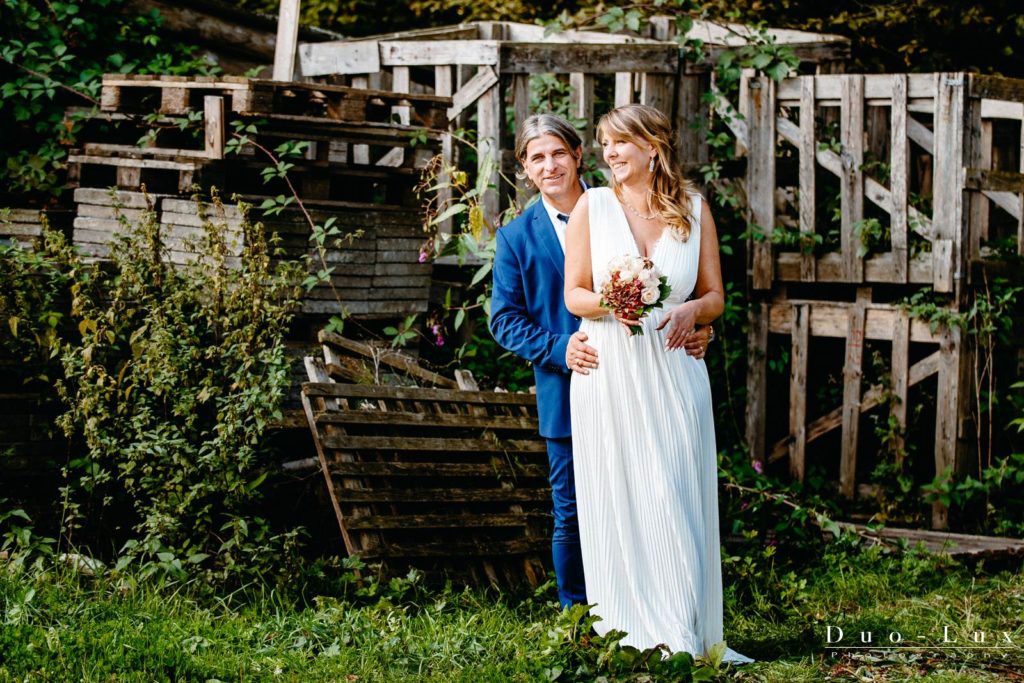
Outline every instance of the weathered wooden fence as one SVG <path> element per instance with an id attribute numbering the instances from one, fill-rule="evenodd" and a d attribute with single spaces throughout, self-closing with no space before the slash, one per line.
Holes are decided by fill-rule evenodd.
<path id="1" fill-rule="evenodd" d="M 889 406 L 899 432 L 907 429 L 908 389 L 931 375 L 938 375 L 935 427 L 935 472 L 963 473 L 974 420 L 970 413 L 974 351 L 971 340 L 956 326 L 933 329 L 923 320 L 912 319 L 897 300 L 925 287 L 947 295 L 949 313 L 966 312 L 973 286 L 979 286 L 998 242 L 1015 239 L 1018 255 L 1024 248 L 1024 164 L 1019 122 L 1024 118 L 1024 82 L 969 74 L 946 73 L 902 75 L 823 75 L 792 78 L 777 84 L 764 77 L 749 78 L 744 143 L 748 150 L 746 188 L 752 237 L 749 243 L 751 288 L 748 384 L 747 438 L 756 460 L 788 458 L 793 476 L 804 477 L 807 444 L 841 426 L 840 489 L 850 499 L 855 495 L 861 414 L 882 404 Z M 812 338 L 845 338 L 842 406 L 808 423 L 807 378 Z M 766 448 L 766 351 L 769 332 L 791 336 L 790 406 L 788 436 Z M 865 340 L 891 342 L 890 387 L 862 387 Z M 993 145 L 993 131 L 1009 121 L 1013 137 L 1009 144 Z M 937 502 L 933 508 L 932 525 L 942 529 L 949 523 L 946 509 Z M 917 343 L 928 345 L 928 351 L 910 350 Z"/>
<path id="2" fill-rule="evenodd" d="M 488 174 L 496 190 L 486 194 L 487 207 L 492 216 L 513 188 L 502 185 L 499 169 L 512 178 L 514 129 L 506 126 L 506 108 L 516 128 L 531 113 L 530 76 L 550 75 L 569 80 L 571 104 L 569 114 L 580 130 L 588 151 L 594 143 L 595 124 L 605 108 L 638 101 L 659 108 L 673 120 L 680 157 L 695 167 L 707 161 L 707 148 L 699 122 L 708 120 L 711 111 L 703 95 L 709 90 L 711 76 L 708 64 L 687 64 L 674 40 L 673 23 L 663 16 L 652 22 L 648 37 L 575 30 L 548 34 L 542 26 L 508 22 L 480 22 L 350 40 L 299 44 L 294 70 L 303 78 L 338 78 L 355 87 L 384 87 L 399 91 L 452 95 L 453 104 L 448 113 L 454 127 L 472 127 L 468 115 L 475 110 L 479 171 Z M 780 31 L 777 39 L 789 42 L 800 58 L 817 63 L 842 60 L 848 55 L 849 41 L 838 36 Z M 693 29 L 714 48 L 744 42 L 743 34 L 698 21 Z M 454 151 L 446 145 L 449 158 Z"/>

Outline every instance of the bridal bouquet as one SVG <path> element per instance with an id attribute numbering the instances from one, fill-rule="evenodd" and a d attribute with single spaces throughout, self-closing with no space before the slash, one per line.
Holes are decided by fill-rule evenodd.
<path id="1" fill-rule="evenodd" d="M 667 283 L 667 277 L 663 276 L 650 259 L 643 257 L 626 255 L 614 258 L 609 263 L 607 269 L 609 275 L 601 289 L 601 306 L 611 310 L 619 317 L 634 320 L 639 320 L 656 308 L 660 308 L 671 292 L 671 288 Z M 630 335 L 643 334 L 642 326 L 629 326 Z"/>

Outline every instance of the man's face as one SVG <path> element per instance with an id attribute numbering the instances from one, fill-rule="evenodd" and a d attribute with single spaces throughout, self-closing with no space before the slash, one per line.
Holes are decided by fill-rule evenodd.
<path id="1" fill-rule="evenodd" d="M 556 198 L 575 191 L 579 184 L 578 174 L 582 149 L 570 150 L 564 141 L 552 134 L 544 134 L 528 143 L 524 163 L 524 169 L 528 177 L 544 197 Z"/>

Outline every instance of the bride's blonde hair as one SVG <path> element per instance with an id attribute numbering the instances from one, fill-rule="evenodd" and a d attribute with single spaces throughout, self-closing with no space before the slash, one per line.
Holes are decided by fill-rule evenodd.
<path id="1" fill-rule="evenodd" d="M 656 155 L 650 190 L 649 205 L 680 240 L 687 241 L 691 232 L 690 202 L 689 194 L 698 192 L 695 185 L 685 178 L 675 155 L 671 125 L 667 117 L 657 109 L 645 105 L 631 104 L 615 108 L 604 115 L 598 123 L 598 138 L 601 142 L 607 133 L 638 145 L 648 144 L 654 148 Z M 621 190 L 612 176 L 612 188 L 621 202 Z"/>

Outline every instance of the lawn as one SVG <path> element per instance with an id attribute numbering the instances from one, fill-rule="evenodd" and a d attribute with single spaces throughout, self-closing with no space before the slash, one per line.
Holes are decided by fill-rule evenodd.
<path id="1" fill-rule="evenodd" d="M 222 596 L 195 584 L 163 584 L 130 574 L 87 577 L 59 564 L 39 571 L 8 571 L 0 579 L 0 681 L 137 681 L 174 680 L 389 681 L 682 680 L 654 656 L 621 650 L 611 641 L 588 638 L 570 616 L 557 614 L 550 584 L 533 594 L 512 595 L 418 585 L 417 581 L 351 583 L 344 567 L 320 564 L 282 589 L 248 586 Z M 988 681 L 1024 680 L 1024 582 L 1019 565 L 993 571 L 982 566 L 969 567 L 916 553 L 887 553 L 833 545 L 812 562 L 783 562 L 770 549 L 757 557 L 726 557 L 726 635 L 731 646 L 760 660 L 742 668 L 698 669 L 716 680 L 767 681 L 871 680 Z M 889 644 L 890 634 L 901 633 L 903 649 L 848 649 L 839 646 L 861 645 L 861 632 L 872 632 L 873 645 Z M 970 641 L 975 633 L 986 633 L 983 644 Z"/>

